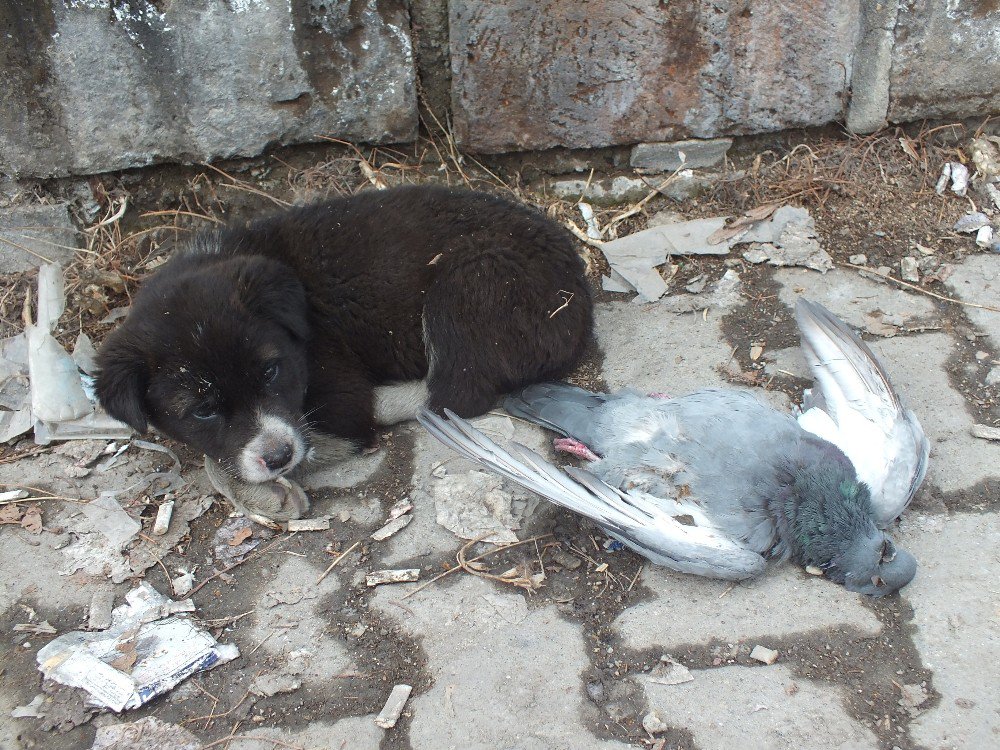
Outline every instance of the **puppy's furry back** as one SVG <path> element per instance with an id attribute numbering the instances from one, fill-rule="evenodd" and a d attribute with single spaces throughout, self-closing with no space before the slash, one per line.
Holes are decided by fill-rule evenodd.
<path id="1" fill-rule="evenodd" d="M 592 327 L 592 300 L 574 240 L 566 230 L 533 209 L 489 195 L 422 185 L 367 193 L 288 210 L 241 227 L 205 234 L 161 269 L 140 289 L 128 318 L 102 348 L 98 390 L 106 409 L 142 429 L 146 420 L 222 462 L 252 443 L 258 413 L 280 413 L 288 425 L 301 423 L 361 445 L 371 445 L 376 434 L 375 389 L 385 384 L 425 380 L 430 408 L 448 407 L 466 417 L 487 411 L 504 392 L 535 381 L 562 377 L 573 367 L 587 343 Z M 187 414 L 205 412 L 205 398 L 218 405 L 219 420 L 198 422 Z"/>
<path id="2" fill-rule="evenodd" d="M 466 416 L 489 409 L 495 396 L 531 381 L 564 376 L 581 355 L 592 327 L 592 300 L 571 234 L 530 207 L 485 194 L 422 185 L 374 192 L 300 208 L 259 221 L 223 236 L 224 251 L 271 256 L 291 265 L 305 286 L 322 366 L 335 369 L 345 358 L 366 369 L 376 382 L 416 379 L 428 376 L 428 353 L 434 358 L 430 387 L 432 408 L 446 406 Z"/>

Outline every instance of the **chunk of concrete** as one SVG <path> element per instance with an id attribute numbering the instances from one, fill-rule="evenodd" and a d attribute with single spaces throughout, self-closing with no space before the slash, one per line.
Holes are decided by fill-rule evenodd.
<path id="1" fill-rule="evenodd" d="M 706 321 L 702 315 L 683 315 L 671 312 L 660 305 L 637 306 L 627 302 L 613 302 L 596 305 L 596 329 L 598 341 L 604 353 L 604 376 L 611 389 L 630 387 L 651 392 L 663 392 L 676 396 L 704 387 L 723 384 L 724 380 L 716 368 L 726 367 L 732 351 L 721 335 L 718 315 L 710 313 Z"/>
<path id="2" fill-rule="evenodd" d="M 802 296 L 824 305 L 854 328 L 866 328 L 870 316 L 882 313 L 908 327 L 917 327 L 923 325 L 934 325 L 940 322 L 940 316 L 934 304 L 929 298 L 906 292 L 887 284 L 880 284 L 860 276 L 857 272 L 838 269 L 833 269 L 822 275 L 801 269 L 791 268 L 777 270 L 774 275 L 780 287 L 779 298 L 784 304 L 793 309 L 798 298 Z"/>
<path id="3" fill-rule="evenodd" d="M 431 688 L 410 700 L 411 722 L 408 736 L 413 750 L 437 750 L 441 748 L 484 750 L 506 747 L 536 750 L 563 747 L 585 750 L 626 750 L 628 744 L 596 738 L 585 726 L 596 719 L 596 708 L 586 699 L 580 674 L 590 666 L 582 626 L 563 618 L 553 605 L 528 607 L 523 595 L 503 590 L 482 579 L 460 574 L 449 583 L 433 586 L 402 602 L 398 590 L 378 589 L 372 605 L 419 640 L 426 655 Z M 489 696 L 488 710 L 484 710 L 483 696 Z"/>
<path id="4" fill-rule="evenodd" d="M 946 285 L 955 296 L 966 302 L 1000 308 L 1000 257 L 992 255 L 974 255 L 954 266 L 954 271 L 946 281 Z M 973 307 L 963 307 L 962 310 L 976 326 L 980 330 L 987 335 L 992 346 L 1000 350 L 1000 313 Z"/>
<path id="5" fill-rule="evenodd" d="M 71 220 L 68 206 L 64 204 L 30 205 L 15 206 L 0 210 L 0 274 L 26 271 L 38 267 L 45 262 L 66 265 L 73 261 L 78 245 L 75 227 Z"/>
<path id="6" fill-rule="evenodd" d="M 1000 560 L 996 541 L 1000 532 L 1000 515 L 994 512 L 982 515 L 958 514 L 929 518 L 918 518 L 907 524 L 902 540 L 921 563 L 916 579 L 901 593 L 913 608 L 914 641 L 924 665 L 932 671 L 934 688 L 941 694 L 940 702 L 920 715 L 909 727 L 915 741 L 926 747 L 945 748 L 994 747 L 1000 734 L 1000 682 L 985 677 L 984 666 L 1000 662 L 1000 612 L 996 595 L 996 573 Z"/>
<path id="7" fill-rule="evenodd" d="M 823 578 L 811 576 L 791 564 L 775 563 L 759 579 L 734 586 L 729 582 L 676 573 L 659 566 L 646 565 L 640 580 L 654 594 L 650 600 L 625 609 L 614 622 L 626 646 L 636 649 L 656 648 L 668 652 L 682 645 L 707 643 L 714 640 L 735 643 L 772 639 L 833 626 L 848 626 L 868 635 L 877 634 L 881 627 L 877 619 L 863 604 L 861 595 L 852 594 L 841 586 Z M 762 601 L 782 603 L 780 607 L 760 607 Z"/>
<path id="8" fill-rule="evenodd" d="M 732 138 L 718 139 L 693 139 L 673 142 L 645 143 L 637 144 L 632 150 L 630 157 L 630 164 L 641 173 L 660 173 L 671 172 L 684 168 L 696 169 L 714 166 L 721 162 L 732 145 Z"/>
<path id="9" fill-rule="evenodd" d="M 779 665 L 766 668 L 736 666 L 693 671 L 694 681 L 666 687 L 644 677 L 641 681 L 650 706 L 665 724 L 690 731 L 697 747 L 707 750 L 722 750 L 726 748 L 751 747 L 763 750 L 789 750 L 806 747 L 817 750 L 865 750 L 879 748 L 879 742 L 872 732 L 853 720 L 844 708 L 844 696 L 839 688 L 795 679 L 789 667 Z"/>
<path id="10" fill-rule="evenodd" d="M 926 481 L 946 492 L 969 488 L 987 478 L 1000 477 L 1000 444 L 973 438 L 972 427 L 975 421 L 967 408 L 963 397 L 951 386 L 946 367 L 955 345 L 947 335 L 942 333 L 930 333 L 913 336 L 876 340 L 868 343 L 883 364 L 907 406 L 916 413 L 931 443 L 931 453 Z"/>

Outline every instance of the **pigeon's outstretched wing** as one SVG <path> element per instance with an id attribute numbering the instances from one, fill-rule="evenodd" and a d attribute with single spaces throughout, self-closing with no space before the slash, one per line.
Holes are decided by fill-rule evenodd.
<path id="1" fill-rule="evenodd" d="M 903 406 L 884 369 L 867 345 L 839 319 L 820 305 L 800 298 L 796 306 L 796 316 L 801 335 L 802 351 L 816 379 L 813 388 L 807 391 L 798 420 L 801 427 L 838 446 L 852 462 L 859 478 L 869 486 L 878 525 L 885 529 L 907 507 L 925 477 L 929 453 L 929 443 L 916 416 Z"/>
<path id="2" fill-rule="evenodd" d="M 437 439 L 463 456 L 538 494 L 554 503 L 593 520 L 609 534 L 653 562 L 681 572 L 730 580 L 742 580 L 762 574 L 765 566 L 764 558 L 741 543 L 726 536 L 713 526 L 699 506 L 672 498 L 661 498 L 639 492 L 623 492 L 605 483 L 589 471 L 571 467 L 563 471 L 526 447 L 513 442 L 508 450 L 500 446 L 463 419 L 446 410 L 446 420 L 424 409 L 418 416 L 418 421 Z"/>

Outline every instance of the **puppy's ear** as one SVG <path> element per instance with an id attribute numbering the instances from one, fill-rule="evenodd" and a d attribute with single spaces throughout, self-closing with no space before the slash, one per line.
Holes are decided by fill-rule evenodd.
<path id="1" fill-rule="evenodd" d="M 309 337 L 308 311 L 304 287 L 291 268 L 282 263 L 262 257 L 254 257 L 242 269 L 239 281 L 240 299 L 249 310 L 282 326 L 297 340 L 302 341 Z"/>
<path id="2" fill-rule="evenodd" d="M 145 400 L 149 379 L 148 365 L 142 352 L 129 338 L 127 331 L 119 329 L 112 333 L 101 349 L 98 359 L 99 372 L 96 379 L 96 392 L 103 408 L 113 417 L 131 426 L 139 433 L 145 433 L 149 424 Z"/>

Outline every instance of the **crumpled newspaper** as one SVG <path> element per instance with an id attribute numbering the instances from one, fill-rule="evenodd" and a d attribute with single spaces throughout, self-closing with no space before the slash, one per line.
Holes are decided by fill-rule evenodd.
<path id="1" fill-rule="evenodd" d="M 42 675 L 62 684 L 83 689 L 91 695 L 94 703 L 118 712 L 138 707 L 156 696 L 167 692 L 189 676 L 235 659 L 240 654 L 236 645 L 220 644 L 208 633 L 182 614 L 195 611 L 191 599 L 176 602 L 162 595 L 145 581 L 126 595 L 126 603 L 113 610 L 111 628 L 97 632 L 74 631 L 58 637 L 42 648 L 36 658 Z"/>

